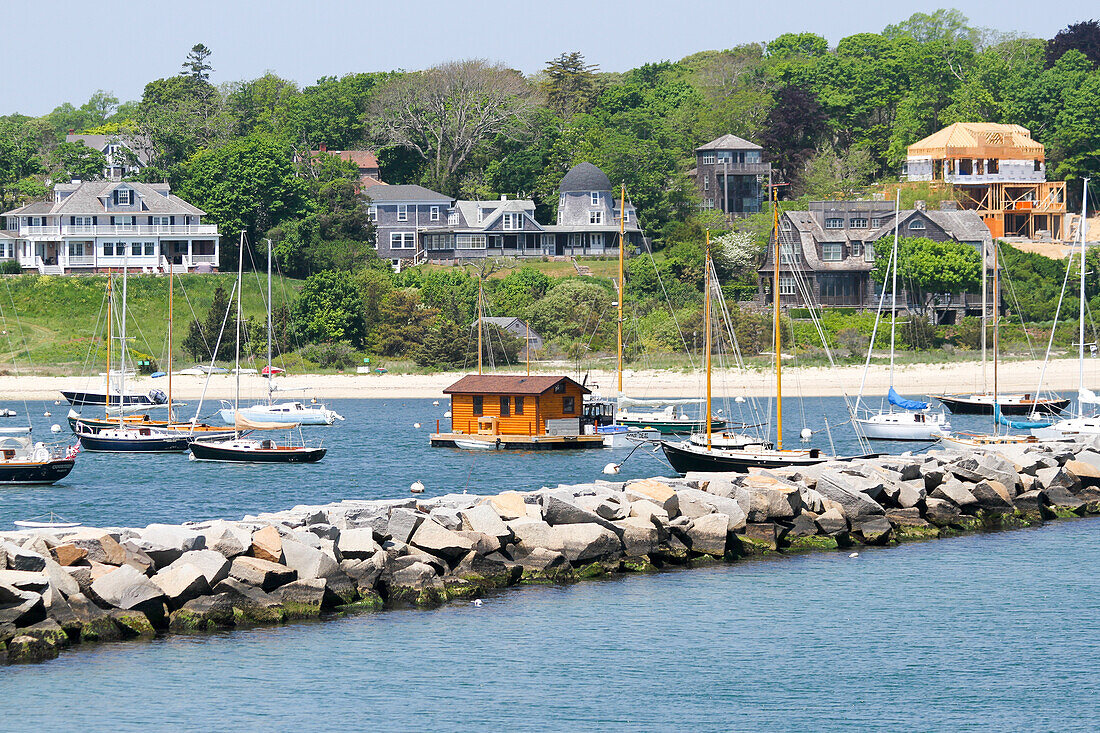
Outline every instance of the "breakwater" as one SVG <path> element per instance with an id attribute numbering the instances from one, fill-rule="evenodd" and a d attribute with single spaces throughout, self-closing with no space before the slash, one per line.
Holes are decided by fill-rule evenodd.
<path id="1" fill-rule="evenodd" d="M 391 605 L 431 605 L 516 584 L 562 582 L 620 572 L 639 572 L 673 566 L 734 560 L 745 555 L 883 544 L 984 529 L 1009 528 L 1100 511 L 1100 452 L 1092 445 L 1053 444 L 1030 447 L 1009 459 L 993 455 L 896 457 L 742 476 L 715 474 L 622 483 L 600 482 L 489 496 L 453 495 L 421 500 L 351 501 L 223 521 L 186 525 L 152 525 L 144 529 L 84 529 L 0 533 L 0 640 L 5 660 L 29 661 L 56 656 L 64 646 L 163 633 L 191 633 L 316 616 L 333 610 L 376 609 Z"/>

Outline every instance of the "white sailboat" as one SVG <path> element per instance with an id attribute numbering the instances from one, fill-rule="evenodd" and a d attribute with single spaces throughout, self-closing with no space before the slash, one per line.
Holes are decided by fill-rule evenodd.
<path id="1" fill-rule="evenodd" d="M 240 408 L 227 400 L 222 400 L 219 415 L 227 425 L 236 425 L 238 413 L 252 423 L 284 423 L 291 422 L 304 425 L 331 425 L 346 418 L 314 400 L 307 404 L 301 401 L 274 402 L 276 387 L 273 381 L 276 371 L 272 364 L 272 314 L 271 281 L 272 244 L 270 238 L 267 242 L 267 366 L 264 372 L 266 378 L 268 394 L 266 404 L 258 404 Z M 239 363 L 236 372 L 241 374 Z"/>
<path id="2" fill-rule="evenodd" d="M 932 441 L 941 433 L 950 432 L 951 427 L 943 411 L 933 413 L 928 402 L 905 399 L 898 394 L 894 387 L 894 370 L 896 337 L 898 250 L 900 207 L 900 189 L 896 195 L 894 236 L 892 254 L 889 267 L 891 280 L 890 384 L 887 398 L 890 408 L 862 416 L 859 415 L 859 406 L 862 395 L 862 386 L 856 400 L 853 421 L 854 427 L 868 439 L 904 441 Z M 878 324 L 877 320 L 868 351 L 867 362 L 864 373 L 865 381 Z M 878 317 L 881 317 L 885 288 L 880 300 Z"/>

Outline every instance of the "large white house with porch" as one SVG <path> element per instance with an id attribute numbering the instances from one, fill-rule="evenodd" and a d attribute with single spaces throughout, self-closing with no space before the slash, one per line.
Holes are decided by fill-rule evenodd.
<path id="1" fill-rule="evenodd" d="M 44 275 L 104 271 L 124 268 L 149 272 L 166 272 L 170 266 L 176 272 L 211 271 L 219 266 L 219 233 L 216 225 L 202 223 L 203 211 L 172 194 L 167 183 L 149 183 L 98 181 L 75 182 L 54 185 L 52 201 L 32 202 L 4 213 L 5 225 L 0 234 L 0 260 L 17 260 L 25 270 L 36 270 Z"/>

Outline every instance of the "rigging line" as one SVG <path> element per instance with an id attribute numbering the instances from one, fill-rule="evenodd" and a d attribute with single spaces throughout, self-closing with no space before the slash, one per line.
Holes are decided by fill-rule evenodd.
<path id="1" fill-rule="evenodd" d="M 873 351 L 877 338 L 878 329 L 882 318 L 882 312 L 884 305 L 886 289 L 886 282 L 891 276 L 890 267 L 896 267 L 895 254 L 893 251 L 883 280 L 878 307 L 869 345 L 859 389 L 854 406 L 851 412 L 853 417 L 858 413 L 869 370 Z M 894 293 L 892 306 L 896 311 L 896 293 Z M 880 401 L 880 411 L 882 406 Z"/>
<path id="2" fill-rule="evenodd" d="M 1003 278 L 1007 281 L 1010 294 L 1020 320 L 1022 330 L 1024 334 L 1030 357 L 1034 360 L 1036 356 L 1032 345 L 1030 336 L 1023 318 L 1023 312 L 1018 299 L 1007 265 L 1004 260 L 1004 254 L 997 247 L 1000 260 L 1004 264 L 1003 271 L 1004 273 Z"/>
<path id="3" fill-rule="evenodd" d="M 2 318 L 5 326 L 4 331 L 11 357 L 12 365 L 16 378 L 20 377 L 18 362 L 16 356 L 16 351 L 11 342 L 11 335 L 10 330 L 7 326 L 7 315 L 4 313 L 2 305 L 0 305 L 0 318 Z M 5 287 L 12 305 L 12 313 L 16 323 L 23 346 L 29 360 L 29 349 L 23 329 L 7 281 L 4 277 Z M 23 407 L 28 421 L 28 426 L 30 426 L 30 412 L 26 397 L 26 391 L 21 391 Z"/>
<path id="4" fill-rule="evenodd" d="M 1069 275 L 1072 268 L 1072 254 L 1067 260 L 1067 264 L 1058 302 L 1051 328 L 1051 332 L 1048 343 L 1042 366 L 1040 370 L 1039 378 L 1035 394 L 1037 397 L 1041 394 L 1041 390 L 1047 367 L 1051 354 L 1060 314 L 1067 288 L 1069 279 Z"/>
<path id="5" fill-rule="evenodd" d="M 694 372 L 696 367 L 693 355 L 686 341 L 686 337 L 676 316 L 675 309 L 672 304 L 660 274 L 659 268 L 653 255 L 653 253 L 643 232 L 642 241 L 647 253 L 654 268 L 654 272 L 661 287 L 662 293 L 668 306 L 679 336 L 683 345 L 685 353 L 687 353 L 690 366 Z M 625 294 L 625 286 L 623 290 Z"/>
<path id="6" fill-rule="evenodd" d="M 719 287 L 716 300 L 718 304 L 720 319 L 725 326 L 729 337 L 735 364 L 738 373 L 744 376 L 745 370 L 743 355 L 732 322 L 732 316 L 720 288 Z M 749 409 L 755 423 L 760 423 L 760 418 L 758 411 L 758 403 L 754 395 L 749 402 Z M 714 284 L 718 282 L 716 269 L 712 260 L 710 264 Z M 725 405 L 728 412 L 733 413 L 728 401 L 729 397 L 727 388 L 725 398 Z M 721 348 L 722 342 L 719 338 L 719 347 Z"/>
<path id="7" fill-rule="evenodd" d="M 81 370 L 81 376 L 87 379 L 89 366 L 96 357 L 96 336 L 99 332 L 100 325 L 103 320 L 103 315 L 107 297 L 105 288 L 101 293 L 101 300 L 99 308 L 97 312 L 95 324 L 89 344 Z M 14 309 L 14 300 L 11 301 Z M 9 290 L 9 298 L 11 297 Z"/>
<path id="8" fill-rule="evenodd" d="M 237 291 L 237 284 L 235 280 L 230 294 L 228 306 L 220 328 L 212 358 L 210 363 L 211 369 L 214 365 L 217 351 L 220 347 L 221 342 L 230 313 L 233 309 L 233 298 Z M 211 373 L 208 371 L 196 410 L 195 419 L 197 421 L 201 414 L 202 404 L 205 398 L 210 379 Z"/>

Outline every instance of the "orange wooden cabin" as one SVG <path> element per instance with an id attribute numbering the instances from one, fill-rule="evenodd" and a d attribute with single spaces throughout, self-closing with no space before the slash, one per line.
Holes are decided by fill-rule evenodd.
<path id="1" fill-rule="evenodd" d="M 552 376 L 467 375 L 446 389 L 443 393 L 451 396 L 452 433 L 511 436 L 542 436 L 548 434 L 547 421 L 576 419 L 579 433 L 585 395 L 592 391 L 568 377 Z"/>

